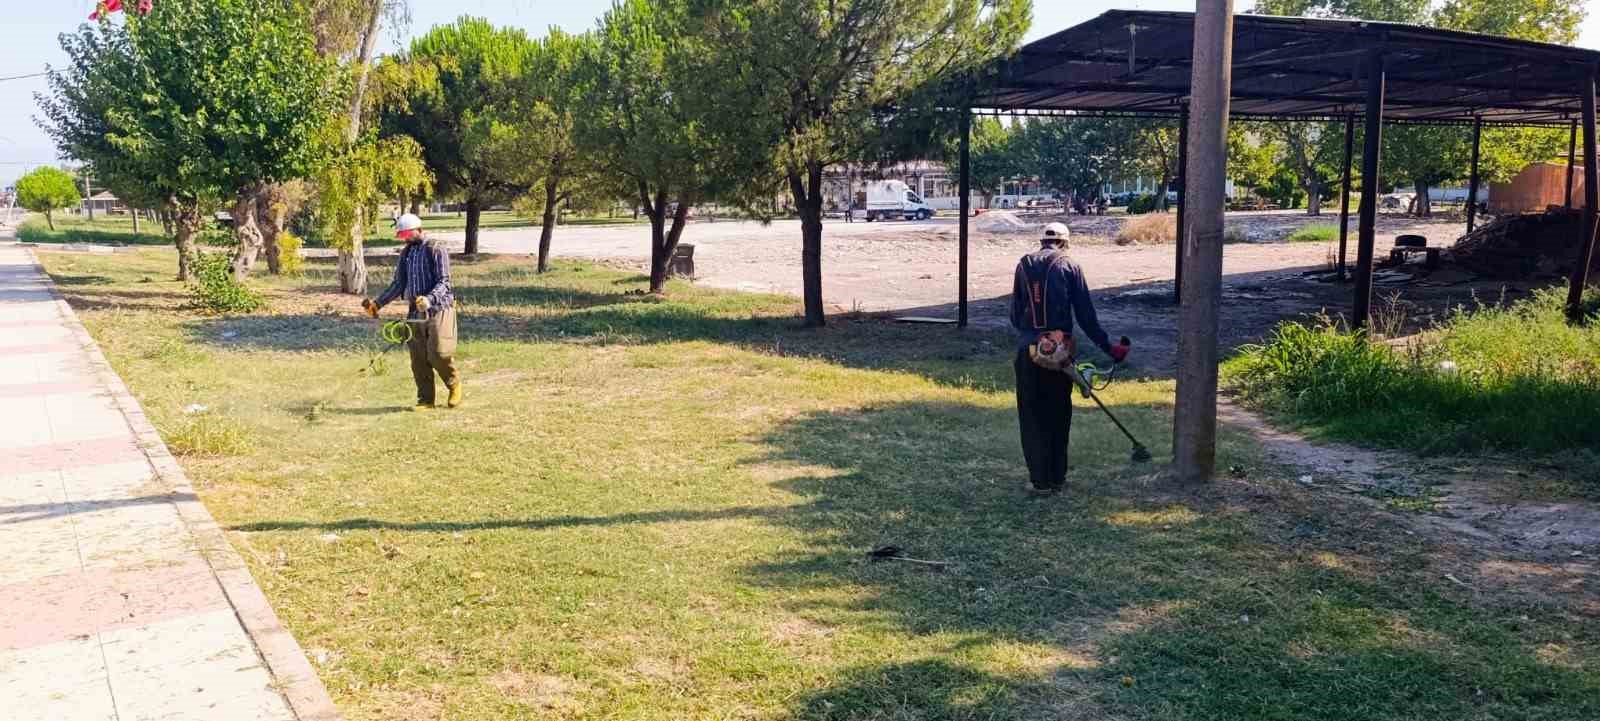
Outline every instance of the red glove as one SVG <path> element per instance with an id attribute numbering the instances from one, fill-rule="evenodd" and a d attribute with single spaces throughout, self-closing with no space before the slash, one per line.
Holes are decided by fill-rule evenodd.
<path id="1" fill-rule="evenodd" d="M 1116 363 L 1120 363 L 1124 361 L 1128 355 L 1130 350 L 1130 346 L 1126 344 L 1118 344 L 1110 347 L 1110 356 Z"/>

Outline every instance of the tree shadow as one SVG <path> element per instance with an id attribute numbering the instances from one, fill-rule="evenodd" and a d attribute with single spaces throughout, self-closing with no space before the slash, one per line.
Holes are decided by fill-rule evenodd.
<path id="1" fill-rule="evenodd" d="M 804 532 L 810 543 L 746 567 L 749 583 L 774 591 L 781 609 L 824 625 L 854 624 L 887 629 L 938 648 L 937 660 L 892 659 L 855 668 L 792 703 L 795 718 L 999 718 L 1330 719 L 1595 718 L 1600 711 L 1600 680 L 1589 670 L 1540 655 L 1545 638 L 1573 632 L 1570 619 L 1559 632 L 1536 628 L 1551 609 L 1501 603 L 1433 583 L 1426 554 L 1397 519 L 1342 501 L 1270 483 L 1219 482 L 1198 492 L 1168 487 L 1145 469 L 1126 466 L 1126 444 L 1103 417 L 1077 409 L 1068 494 L 1043 500 L 1026 496 L 1012 409 L 943 402 L 909 402 L 801 416 L 764 438 L 769 454 L 755 462 L 794 470 L 780 485 L 809 500 L 772 521 Z M 1120 404 L 1114 408 L 1130 427 L 1148 437 L 1171 419 L 1164 404 Z M 866 552 L 891 543 L 911 556 L 951 563 L 943 573 L 916 564 L 869 561 Z M 1222 461 L 1267 473 L 1262 464 L 1225 439 Z M 1579 645 L 1600 641 L 1588 631 Z"/>

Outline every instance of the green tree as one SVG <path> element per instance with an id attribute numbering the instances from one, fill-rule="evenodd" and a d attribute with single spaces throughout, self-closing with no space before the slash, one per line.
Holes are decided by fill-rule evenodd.
<path id="1" fill-rule="evenodd" d="M 1227 144 L 1229 176 L 1240 191 L 1254 191 L 1267 185 L 1280 166 L 1281 147 L 1271 139 L 1271 130 L 1267 123 L 1230 123 Z"/>
<path id="2" fill-rule="evenodd" d="M 650 291 L 663 293 L 668 262 L 681 239 L 691 207 L 733 193 L 739 180 L 752 175 L 733 171 L 736 162 L 763 162 L 759 153 L 741 153 L 748 145 L 731 142 L 727 122 L 744 121 L 754 128 L 759 110 L 728 92 L 738 76 L 714 73 L 708 59 L 712 56 L 703 39 L 693 34 L 685 0 L 621 0 L 606 15 L 578 65 L 579 91 L 584 110 L 573 118 L 578 151 L 605 169 L 649 217 L 651 258 Z M 727 116 L 722 125 L 715 121 L 718 115 Z"/>
<path id="3" fill-rule="evenodd" d="M 1292 171 L 1307 199 L 1307 215 L 1320 216 L 1322 203 L 1329 185 L 1343 175 L 1339 165 L 1343 160 L 1344 123 L 1324 121 L 1267 123 L 1263 124 L 1265 134 L 1274 141 L 1280 152 L 1281 163 Z"/>
<path id="4" fill-rule="evenodd" d="M 713 114 L 710 124 L 736 124 L 763 137 L 769 159 L 762 173 L 777 171 L 801 219 L 805 323 L 816 327 L 825 323 L 821 270 L 825 168 L 841 163 L 939 147 L 936 132 L 949 132 L 951 114 L 934 112 L 955 103 L 949 93 L 957 80 L 968 77 L 996 57 L 1014 48 L 1030 23 L 1031 3 L 1024 0 L 953 0 L 935 3 L 911 0 L 696 0 L 696 18 L 717 55 L 716 77 L 726 78 L 730 91 L 723 103 L 749 112 Z"/>
<path id="5" fill-rule="evenodd" d="M 518 111 L 528 108 L 526 73 L 534 54 L 533 43 L 522 30 L 495 27 L 486 19 L 463 17 L 453 24 L 437 27 L 413 41 L 409 48 L 381 67 L 381 123 L 385 135 L 403 134 L 417 141 L 440 194 L 461 200 L 466 206 L 466 253 L 477 253 L 482 210 L 490 205 L 510 201 L 531 187 L 527 165 L 521 161 L 532 142 L 528 135 L 536 130 L 534 120 Z"/>
<path id="6" fill-rule="evenodd" d="M 1036 118 L 1023 125 L 1018 142 L 1020 174 L 1035 176 L 1046 186 L 1078 196 L 1091 197 L 1097 196 L 1106 183 L 1128 171 L 1130 150 L 1138 138 L 1135 129 L 1124 120 L 1086 116 L 1074 118 Z"/>
<path id="7" fill-rule="evenodd" d="M 81 197 L 73 177 L 70 173 L 54 167 L 40 167 L 20 177 L 15 184 L 18 204 L 30 211 L 44 213 L 50 228 L 54 231 L 53 215 L 54 211 L 71 207 L 80 202 Z"/>
<path id="8" fill-rule="evenodd" d="M 1006 181 L 1029 172 L 1020 164 L 1021 136 L 1015 128 L 1007 128 L 998 118 L 982 117 L 974 120 L 971 127 L 969 172 L 971 185 L 983 198 L 983 208 L 991 207 L 994 194 Z"/>
<path id="9" fill-rule="evenodd" d="M 592 205 L 592 195 L 612 196 L 609 185 L 589 156 L 578 151 L 574 119 L 585 111 L 579 63 L 593 52 L 594 38 L 589 35 L 571 35 L 553 28 L 546 37 L 532 44 L 526 77 L 527 88 L 521 94 L 531 105 L 524 111 L 531 129 L 524 139 L 534 164 L 523 172 L 531 171 L 535 184 L 525 209 L 538 211 L 542 217 L 536 269 L 540 274 L 548 270 L 553 234 L 559 219 L 559 206 L 578 200 Z"/>
<path id="10" fill-rule="evenodd" d="M 1420 23 L 1429 17 L 1431 0 L 1257 0 L 1252 12 L 1265 15 L 1350 18 L 1395 22 Z"/>

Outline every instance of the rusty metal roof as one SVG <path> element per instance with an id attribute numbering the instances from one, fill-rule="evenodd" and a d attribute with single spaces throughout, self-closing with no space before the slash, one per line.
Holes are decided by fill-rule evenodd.
<path id="1" fill-rule="evenodd" d="M 1580 116 L 1580 84 L 1600 61 L 1600 51 L 1395 23 L 1240 14 L 1235 17 L 1231 111 L 1236 116 L 1288 119 L 1336 118 L 1361 113 L 1365 107 L 1364 64 L 1372 51 L 1381 51 L 1387 68 L 1385 120 L 1404 122 L 1439 123 L 1564 124 Z M 994 69 L 981 84 L 973 107 L 993 110 L 1164 115 L 1178 112 L 1190 90 L 1194 13 L 1115 10 L 1024 46 Z"/>

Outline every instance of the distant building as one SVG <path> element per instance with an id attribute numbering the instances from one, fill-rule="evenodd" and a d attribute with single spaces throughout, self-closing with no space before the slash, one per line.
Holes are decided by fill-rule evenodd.
<path id="1" fill-rule="evenodd" d="M 86 210 L 92 210 L 93 212 L 110 214 L 117 213 L 127 213 L 127 208 L 118 197 L 108 191 L 102 191 L 83 201 L 81 206 Z"/>

